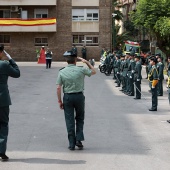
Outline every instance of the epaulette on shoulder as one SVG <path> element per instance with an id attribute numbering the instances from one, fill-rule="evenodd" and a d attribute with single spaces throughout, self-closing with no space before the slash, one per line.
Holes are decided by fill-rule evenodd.
<path id="1" fill-rule="evenodd" d="M 64 66 L 63 68 L 59 69 L 59 71 L 65 68 Z"/>
<path id="2" fill-rule="evenodd" d="M 9 64 L 9 61 L 5 60 L 3 61 L 7 64 Z"/>

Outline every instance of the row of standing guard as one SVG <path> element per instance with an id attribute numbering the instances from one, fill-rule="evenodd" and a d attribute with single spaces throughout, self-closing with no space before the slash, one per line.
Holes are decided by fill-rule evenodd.
<path id="1" fill-rule="evenodd" d="M 126 55 L 114 52 L 112 53 L 109 51 L 107 55 L 99 67 L 101 72 L 106 73 L 104 74 L 109 75 L 113 72 L 113 79 L 115 79 L 115 83 L 117 83 L 116 87 L 121 87 L 120 91 L 129 96 L 135 96 L 134 100 L 141 99 L 141 93 L 142 67 L 140 56 L 137 56 L 134 52 L 126 53 Z M 145 78 L 149 80 L 149 86 L 150 90 L 149 91 L 152 95 L 152 105 L 149 111 L 157 111 L 158 100 L 158 96 L 163 96 L 163 86 L 164 72 L 164 68 L 163 59 L 160 54 L 152 55 L 151 56 L 151 52 L 148 52 L 146 58 L 145 65 L 146 63 L 146 71 L 147 77 Z M 170 76 L 170 65 L 169 63 L 167 70 L 168 68 L 168 76 Z M 169 77 L 168 86 L 169 88 L 170 86 L 170 79 Z M 168 60 L 170 64 L 170 57 Z"/>

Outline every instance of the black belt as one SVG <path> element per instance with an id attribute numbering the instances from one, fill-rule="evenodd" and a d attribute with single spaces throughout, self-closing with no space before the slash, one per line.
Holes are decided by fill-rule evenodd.
<path id="1" fill-rule="evenodd" d="M 63 93 L 66 94 L 70 94 L 68 95 L 75 94 L 82 94 L 82 92 L 77 92 L 73 93 Z"/>

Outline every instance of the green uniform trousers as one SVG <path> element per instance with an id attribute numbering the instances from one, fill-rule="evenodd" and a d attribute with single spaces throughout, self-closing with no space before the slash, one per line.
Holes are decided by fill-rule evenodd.
<path id="1" fill-rule="evenodd" d="M 5 106 L 7 107 L 0 107 L 0 153 L 5 154 L 6 152 L 7 146 L 8 130 L 9 114 L 9 106 Z"/>
<path id="2" fill-rule="evenodd" d="M 139 98 L 137 99 L 141 98 L 141 81 L 137 81 L 136 79 L 135 84 L 135 90 L 136 98 Z"/>
<path id="3" fill-rule="evenodd" d="M 83 128 L 84 124 L 85 102 L 85 96 L 81 92 L 79 93 L 65 93 L 63 99 L 64 108 L 65 118 L 68 135 L 69 145 L 74 148 L 76 140 L 77 141 L 83 141 L 84 139 Z M 75 110 L 75 114 L 74 112 Z"/>
<path id="4" fill-rule="evenodd" d="M 152 96 L 152 109 L 157 109 L 158 102 L 158 98 L 157 95 L 158 97 L 157 92 L 157 86 L 156 84 L 155 88 L 151 88 Z M 151 83 L 150 84 L 151 86 Z"/>
<path id="5" fill-rule="evenodd" d="M 159 80 L 158 82 L 158 86 L 157 91 L 158 95 L 164 96 L 163 95 L 163 80 Z"/>

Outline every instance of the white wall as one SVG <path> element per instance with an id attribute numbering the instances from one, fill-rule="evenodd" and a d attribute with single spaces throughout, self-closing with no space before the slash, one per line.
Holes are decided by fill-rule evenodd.
<path id="1" fill-rule="evenodd" d="M 99 0 L 72 0 L 72 6 L 99 6 Z"/>

